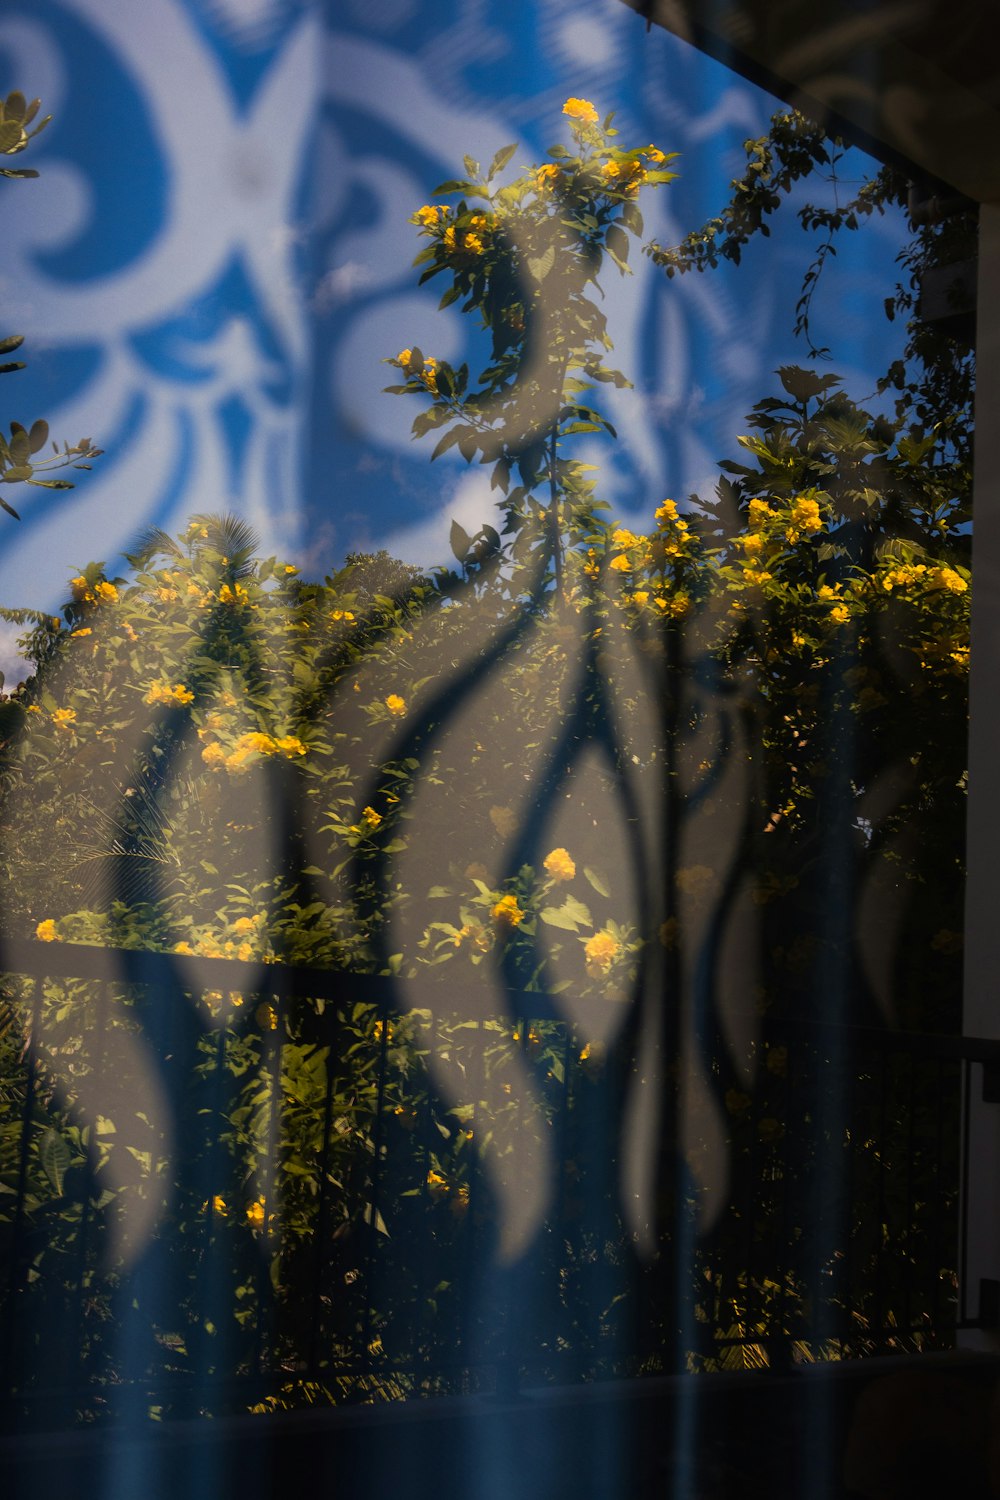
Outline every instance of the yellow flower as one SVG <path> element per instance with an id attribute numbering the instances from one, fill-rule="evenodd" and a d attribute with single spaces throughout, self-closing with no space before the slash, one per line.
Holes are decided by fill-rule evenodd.
<path id="1" fill-rule="evenodd" d="M 436 1201 L 449 1195 L 450 1189 L 446 1178 L 439 1172 L 432 1168 L 427 1173 L 426 1183 L 429 1194 Z"/>
<path id="2" fill-rule="evenodd" d="M 184 940 L 174 945 L 173 952 L 180 955 L 193 955 L 194 950 L 190 944 Z"/>
<path id="3" fill-rule="evenodd" d="M 463 249 L 470 254 L 481 254 L 484 248 L 483 243 L 480 237 L 473 233 L 467 233 L 464 238 Z"/>
<path id="4" fill-rule="evenodd" d="M 214 1213 L 221 1217 L 226 1217 L 229 1213 L 224 1199 L 221 1195 L 217 1194 L 212 1197 L 212 1208 Z"/>
<path id="5" fill-rule="evenodd" d="M 640 607 L 646 604 L 649 598 L 649 592 L 644 590 L 639 590 L 634 593 L 632 597 L 633 602 Z"/>
<path id="6" fill-rule="evenodd" d="M 381 815 L 375 809 L 370 806 L 366 806 L 363 810 L 362 815 L 362 822 L 369 829 L 373 830 L 379 827 L 383 820 Z"/>
<path id="7" fill-rule="evenodd" d="M 252 945 L 246 941 L 238 945 L 236 952 L 237 959 L 242 962 L 247 962 L 251 961 L 254 955 Z"/>
<path id="8" fill-rule="evenodd" d="M 283 569 L 285 576 L 294 576 L 298 574 L 299 570 L 295 565 L 285 564 Z"/>
<path id="9" fill-rule="evenodd" d="M 605 975 L 621 951 L 621 945 L 615 936 L 607 930 L 601 930 L 593 935 L 585 944 L 584 951 L 587 973 L 592 977 L 598 978 Z"/>
<path id="10" fill-rule="evenodd" d="M 404 370 L 408 370 L 412 359 L 412 352 L 410 348 L 405 348 L 396 356 L 396 363 L 401 366 Z"/>
<path id="11" fill-rule="evenodd" d="M 263 755 L 274 754 L 276 743 L 271 736 L 259 731 L 250 731 L 241 735 L 236 742 L 235 750 L 239 752 L 245 751 L 249 752 L 253 751 Z"/>
<path id="12" fill-rule="evenodd" d="M 447 212 L 444 207 L 436 205 L 424 205 L 412 215 L 411 222 L 416 222 L 424 228 L 432 228 L 436 226 L 441 218 Z"/>
<path id="13" fill-rule="evenodd" d="M 749 502 L 749 524 L 752 530 L 758 530 L 772 518 L 772 513 L 766 501 L 755 498 Z"/>
<path id="14" fill-rule="evenodd" d="M 629 548 L 638 545 L 640 541 L 645 540 L 636 536 L 633 532 L 626 528 L 619 527 L 615 529 L 612 535 L 612 545 L 619 548 Z"/>
<path id="15" fill-rule="evenodd" d="M 274 1006 L 269 1003 L 263 1003 L 255 1009 L 255 1020 L 260 1029 L 273 1031 L 277 1029 L 279 1020 L 278 1013 Z"/>
<path id="16" fill-rule="evenodd" d="M 298 756 L 306 756 L 308 747 L 298 737 L 289 735 L 272 741 L 272 745 L 279 751 L 287 757 Z"/>
<path id="17" fill-rule="evenodd" d="M 631 570 L 631 564 L 628 558 L 625 554 L 621 554 L 611 560 L 610 567 L 612 570 L 624 573 Z"/>
<path id="18" fill-rule="evenodd" d="M 85 627 L 72 631 L 71 638 L 74 639 L 88 636 L 92 634 L 92 629 L 89 627 Z"/>
<path id="19" fill-rule="evenodd" d="M 554 163 L 547 163 L 538 168 L 535 173 L 535 185 L 536 191 L 541 192 L 552 191 L 562 176 L 561 168 Z"/>
<path id="20" fill-rule="evenodd" d="M 220 602 L 236 604 L 246 601 L 247 597 L 247 592 L 243 585 L 237 582 L 232 587 L 228 584 L 223 584 L 218 595 Z"/>
<path id="21" fill-rule="evenodd" d="M 818 501 L 812 498 L 802 497 L 794 502 L 791 513 L 792 524 L 801 530 L 810 533 L 820 530 L 823 524 Z"/>
<path id="22" fill-rule="evenodd" d="M 390 694 L 385 699 L 385 705 L 392 715 L 400 717 L 406 713 L 406 704 L 405 699 L 396 694 Z"/>
<path id="23" fill-rule="evenodd" d="M 695 865 L 678 870 L 675 876 L 675 883 L 678 889 L 695 899 L 699 899 L 711 889 L 715 880 L 715 875 L 712 868 L 702 865 Z"/>
<path id="24" fill-rule="evenodd" d="M 45 919 L 38 923 L 36 929 L 36 939 L 45 942 L 52 942 L 58 940 L 54 919 Z"/>
<path id="25" fill-rule="evenodd" d="M 953 569 L 948 567 L 938 567 L 931 571 L 928 581 L 932 588 L 943 589 L 949 592 L 957 594 L 966 593 L 969 584 Z"/>
<path id="26" fill-rule="evenodd" d="M 563 107 L 562 113 L 573 119 L 579 120 L 582 124 L 593 124 L 597 122 L 599 116 L 592 102 L 570 96 L 566 101 Z"/>
<path id="27" fill-rule="evenodd" d="M 445 231 L 442 238 L 442 243 L 446 251 L 450 253 L 454 252 L 456 247 L 456 235 L 454 226 L 449 226 Z"/>
<path id="28" fill-rule="evenodd" d="M 520 908 L 516 898 L 513 894 L 507 894 L 499 899 L 497 903 L 493 906 L 491 914 L 494 920 L 501 925 L 515 928 L 524 920 L 525 912 Z"/>
<path id="29" fill-rule="evenodd" d="M 378 1018 L 374 1023 L 373 1030 L 374 1039 L 381 1044 L 384 1038 L 389 1045 L 393 1042 L 395 1029 L 391 1021 L 385 1022 Z"/>
<path id="30" fill-rule="evenodd" d="M 96 584 L 94 591 L 97 599 L 107 602 L 116 602 L 118 599 L 118 591 L 115 585 L 107 581 L 101 581 Z"/>
<path id="31" fill-rule="evenodd" d="M 613 180 L 620 176 L 623 168 L 616 161 L 610 160 L 605 162 L 601 168 L 602 175 L 608 179 Z"/>
<path id="32" fill-rule="evenodd" d="M 194 694 L 185 685 L 180 683 L 171 685 L 162 680 L 157 680 L 150 684 L 142 702 L 149 704 L 155 704 L 159 703 L 184 705 L 194 701 Z"/>
<path id="33" fill-rule="evenodd" d="M 94 597 L 93 593 L 89 589 L 86 578 L 82 575 L 78 575 L 71 580 L 70 585 L 74 599 L 79 600 L 92 601 Z"/>
<path id="34" fill-rule="evenodd" d="M 59 708 L 52 712 L 51 716 L 51 720 L 53 724 L 60 728 L 69 729 L 75 721 L 77 717 L 75 710 L 67 708 Z"/>
<path id="35" fill-rule="evenodd" d="M 668 521 L 678 521 L 678 509 L 675 501 L 666 498 L 654 513 L 654 517 L 657 522 L 662 524 Z"/>
<path id="36" fill-rule="evenodd" d="M 427 389 L 433 394 L 437 394 L 436 375 L 437 362 L 435 358 L 429 356 L 425 359 L 423 368 L 420 377 Z"/>
<path id="37" fill-rule="evenodd" d="M 158 587 L 155 591 L 156 597 L 162 602 L 168 603 L 175 601 L 178 597 L 178 593 L 176 589 L 168 587 Z"/>
<path id="38" fill-rule="evenodd" d="M 203 747 L 201 754 L 202 761 L 210 767 L 220 767 L 226 763 L 227 759 L 226 752 L 217 741 Z"/>
<path id="39" fill-rule="evenodd" d="M 763 549 L 764 541 L 759 533 L 750 532 L 737 539 L 747 556 L 757 556 Z"/>
<path id="40" fill-rule="evenodd" d="M 849 618 L 849 610 L 846 604 L 840 603 L 833 606 L 830 612 L 830 617 L 836 624 L 843 624 L 847 622 Z"/>
<path id="41" fill-rule="evenodd" d="M 672 950 L 677 944 L 680 932 L 680 925 L 676 917 L 670 917 L 661 924 L 658 934 L 659 940 L 665 949 Z"/>
<path id="42" fill-rule="evenodd" d="M 264 1198 L 258 1198 L 246 1206 L 246 1218 L 252 1229 L 258 1231 L 264 1227 L 265 1219 L 265 1202 Z"/>
<path id="43" fill-rule="evenodd" d="M 505 806 L 492 806 L 489 812 L 490 821 L 500 838 L 510 838 L 517 829 L 517 819 L 512 809 Z"/>
<path id="44" fill-rule="evenodd" d="M 331 611 L 328 617 L 333 622 L 338 622 L 343 621 L 347 623 L 353 623 L 356 617 L 353 612 L 339 609 Z"/>
<path id="45" fill-rule="evenodd" d="M 559 847 L 552 850 L 544 859 L 543 866 L 552 879 L 558 882 L 568 882 L 574 880 L 576 873 L 576 867 L 574 861 L 565 848 Z"/>
<path id="46" fill-rule="evenodd" d="M 255 925 L 252 918 L 244 916 L 237 919 L 233 925 L 233 929 L 236 933 L 240 934 L 249 932 L 253 930 Z"/>
<path id="47" fill-rule="evenodd" d="M 660 165 L 666 162 L 667 158 L 664 152 L 651 144 L 643 150 L 649 161 L 655 165 Z"/>

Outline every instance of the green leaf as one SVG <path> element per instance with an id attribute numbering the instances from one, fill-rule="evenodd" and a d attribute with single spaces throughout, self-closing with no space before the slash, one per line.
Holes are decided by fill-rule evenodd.
<path id="1" fill-rule="evenodd" d="M 527 267 L 534 280 L 539 283 L 543 282 L 552 269 L 555 262 L 556 246 L 551 244 L 547 251 L 541 256 L 527 258 Z"/>
<path id="2" fill-rule="evenodd" d="M 540 915 L 541 920 L 550 926 L 576 933 L 578 929 L 578 923 L 568 914 L 564 908 L 546 907 L 541 910 Z"/>
<path id="3" fill-rule="evenodd" d="M 499 149 L 494 156 L 487 175 L 487 180 L 490 180 L 507 165 L 517 148 L 515 143 Z"/>
<path id="4" fill-rule="evenodd" d="M 474 190 L 475 184 L 467 180 L 449 179 L 434 189 L 434 197 L 458 192 L 470 193 Z"/>
<path id="5" fill-rule="evenodd" d="M 449 538 L 451 549 L 459 562 L 464 563 L 470 550 L 472 539 L 462 526 L 454 519 L 451 524 Z"/>
<path id="6" fill-rule="evenodd" d="M 61 1135 L 54 1128 L 50 1127 L 44 1131 L 39 1144 L 39 1159 L 46 1175 L 56 1192 L 61 1195 L 65 1174 L 69 1167 L 71 1159 L 69 1147 Z"/>
<path id="7" fill-rule="evenodd" d="M 589 884 L 602 896 L 609 898 L 611 894 L 610 888 L 605 876 L 591 867 L 585 866 L 583 870 L 584 875 Z"/>

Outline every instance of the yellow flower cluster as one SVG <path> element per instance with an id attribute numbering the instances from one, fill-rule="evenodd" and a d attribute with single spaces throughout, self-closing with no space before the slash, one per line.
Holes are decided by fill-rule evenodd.
<path id="1" fill-rule="evenodd" d="M 809 497 L 800 497 L 793 502 L 789 519 L 791 524 L 786 528 L 785 534 L 789 544 L 795 545 L 803 535 L 811 535 L 821 530 L 823 525 L 818 501 Z"/>
<path id="2" fill-rule="evenodd" d="M 384 701 L 386 707 L 393 716 L 402 717 L 406 712 L 406 704 L 405 699 L 396 694 L 389 694 Z"/>
<path id="3" fill-rule="evenodd" d="M 231 586 L 227 583 L 220 588 L 218 596 L 220 602 L 228 604 L 241 604 L 246 602 L 248 598 L 247 589 L 241 584 L 237 582 Z"/>
<path id="4" fill-rule="evenodd" d="M 354 623 L 356 619 L 355 615 L 352 611 L 348 610 L 335 609 L 329 613 L 329 618 L 331 622 L 338 623 L 342 622 L 349 625 Z"/>
<path id="5" fill-rule="evenodd" d="M 928 570 L 925 564 L 911 564 L 891 569 L 884 574 L 881 580 L 881 586 L 886 592 L 890 592 L 895 588 L 905 588 L 923 581 L 927 574 Z"/>
<path id="6" fill-rule="evenodd" d="M 263 757 L 282 756 L 290 760 L 307 755 L 307 747 L 301 739 L 293 735 L 275 737 L 259 731 L 251 731 L 240 735 L 229 752 L 218 740 L 207 744 L 201 752 L 203 762 L 213 769 L 225 769 L 237 773 L 249 768 L 251 757 L 255 755 Z"/>
<path id="7" fill-rule="evenodd" d="M 60 708 L 55 710 L 51 714 L 51 722 L 58 728 L 69 730 L 76 720 L 77 715 L 75 710 L 67 708 Z"/>
<path id="8" fill-rule="evenodd" d="M 256 1231 L 263 1229 L 265 1222 L 265 1200 L 261 1197 L 248 1204 L 246 1208 L 246 1219 L 251 1228 Z"/>
<path id="9" fill-rule="evenodd" d="M 548 875 L 557 882 L 568 882 L 574 880 L 576 873 L 576 867 L 574 861 L 565 848 L 559 847 L 552 850 L 544 859 L 543 866 Z"/>
<path id="10" fill-rule="evenodd" d="M 601 168 L 601 173 L 610 188 L 628 195 L 634 195 L 645 179 L 646 169 L 638 159 L 632 158 L 619 161 L 611 160 L 606 161 Z"/>
<path id="11" fill-rule="evenodd" d="M 431 1197 L 436 1201 L 447 1197 L 450 1191 L 449 1183 L 444 1175 L 432 1168 L 428 1170 L 426 1181 L 427 1189 Z"/>
<path id="12" fill-rule="evenodd" d="M 572 119 L 578 120 L 583 124 L 596 124 L 599 118 L 595 106 L 589 101 L 570 96 L 566 101 L 561 112 Z"/>
<path id="13" fill-rule="evenodd" d="M 185 705 L 194 701 L 194 694 L 184 684 L 178 683 L 172 685 L 163 680 L 154 680 L 148 687 L 143 699 L 146 704 L 162 704 Z"/>
<path id="14" fill-rule="evenodd" d="M 494 920 L 500 925 L 515 928 L 521 924 L 526 914 L 520 907 L 515 896 L 510 893 L 500 898 L 493 907 L 491 914 Z"/>
<path id="15" fill-rule="evenodd" d="M 471 946 L 482 952 L 487 952 L 493 947 L 493 937 L 482 924 L 476 922 L 464 923 L 452 939 L 452 944 L 457 950 L 467 945 Z"/>
<path id="16" fill-rule="evenodd" d="M 373 831 L 379 827 L 383 820 L 382 815 L 370 806 L 365 806 L 362 812 L 361 821 L 359 827 L 364 831 Z"/>
<path id="17" fill-rule="evenodd" d="M 678 890 L 696 900 L 700 900 L 712 890 L 715 884 L 715 873 L 712 868 L 702 865 L 695 865 L 677 870 L 675 881 Z"/>
<path id="18" fill-rule="evenodd" d="M 933 569 L 928 578 L 928 583 L 931 588 L 943 590 L 956 594 L 962 594 L 968 591 L 968 583 L 952 568 L 945 566 Z"/>
<path id="19" fill-rule="evenodd" d="M 621 951 L 621 945 L 616 937 L 605 929 L 594 934 L 585 944 L 584 954 L 587 973 L 590 977 L 599 978 L 607 974 L 612 964 L 618 957 Z"/>
<path id="20" fill-rule="evenodd" d="M 751 530 L 759 530 L 773 518 L 773 514 L 765 499 L 753 498 L 749 503 L 749 523 Z"/>
<path id="21" fill-rule="evenodd" d="M 36 928 L 36 939 L 43 942 L 52 942 L 58 940 L 58 935 L 56 931 L 54 919 L 45 919 L 39 922 Z"/>
<path id="22" fill-rule="evenodd" d="M 117 602 L 119 596 L 117 587 L 109 581 L 100 581 L 95 585 L 94 594 L 97 600 L 110 603 Z"/>
<path id="23" fill-rule="evenodd" d="M 442 218 L 447 217 L 447 208 L 437 205 L 424 205 L 411 216 L 411 222 L 419 225 L 425 229 L 431 229 L 437 226 Z"/>
<path id="24" fill-rule="evenodd" d="M 560 167 L 554 163 L 548 163 L 541 166 L 535 171 L 534 178 L 536 191 L 540 193 L 551 191 L 558 185 L 563 175 Z"/>

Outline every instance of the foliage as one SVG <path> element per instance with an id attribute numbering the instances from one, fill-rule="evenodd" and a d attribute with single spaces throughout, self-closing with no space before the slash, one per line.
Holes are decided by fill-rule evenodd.
<path id="1" fill-rule="evenodd" d="M 613 429 L 605 416 L 584 401 L 596 382 L 627 387 L 626 377 L 603 362 L 610 345 L 605 317 L 593 297 L 605 259 L 628 274 L 629 235 L 640 236 L 644 227 L 637 200 L 643 187 L 667 184 L 677 175 L 666 167 L 675 158 L 652 146 L 623 150 L 611 144 L 618 133 L 588 101 L 570 99 L 564 109 L 572 128 L 573 150 L 557 143 L 549 152 L 550 161 L 501 186 L 493 185 L 517 147 L 498 150 L 485 176 L 472 158 L 464 159 L 468 177 L 442 183 L 437 195 L 459 196 L 455 208 L 426 204 L 411 219 L 429 243 L 416 257 L 421 283 L 444 273 L 451 277 L 440 307 L 464 298 L 462 312 L 477 313 L 490 338 L 490 362 L 470 388 L 467 365 L 457 370 L 416 348 L 403 349 L 394 361 L 407 380 L 388 389 L 397 394 L 434 396 L 433 403 L 413 421 L 415 437 L 444 427 L 431 458 L 457 446 L 464 459 L 492 465 L 491 485 L 505 496 L 506 534 L 516 534 L 519 553 L 541 547 L 552 560 L 557 585 L 561 585 L 564 529 L 572 543 L 591 533 L 594 507 L 587 466 L 559 456 L 567 436 Z M 477 562 L 499 547 L 499 539 L 487 529 L 480 539 Z M 458 528 L 452 539 L 460 561 L 465 561 L 473 542 Z M 533 492 L 544 485 L 549 493 L 543 502 Z"/>
<path id="2" fill-rule="evenodd" d="M 414 425 L 492 466 L 506 528 L 452 533 L 459 568 L 422 578 L 383 554 L 355 558 L 317 584 L 257 550 L 250 529 L 230 516 L 196 516 L 180 539 L 150 532 L 115 579 L 96 561 L 79 570 L 59 617 L 40 617 L 25 642 L 37 673 L 3 704 L 5 921 L 13 936 L 174 954 L 179 1004 L 157 1019 L 138 984 L 104 990 L 85 979 L 6 980 L 8 1098 L 0 1115 L 0 1224 L 15 1243 L 20 1284 L 64 1307 L 83 1221 L 104 1247 L 170 1167 L 139 1089 L 88 1119 L 87 1080 L 108 1076 L 101 1049 L 153 1025 L 174 1071 L 187 1174 L 163 1213 L 164 1264 L 181 1266 L 171 1316 L 117 1264 L 90 1283 L 95 1319 L 81 1347 L 111 1385 L 122 1376 L 102 1330 L 122 1300 L 140 1308 L 163 1371 L 252 1370 L 263 1341 L 277 1354 L 260 1405 L 408 1393 L 442 1347 L 496 1363 L 510 1330 L 474 1281 L 489 1252 L 504 1245 L 504 1201 L 524 1193 L 558 1132 L 559 1197 L 520 1269 L 552 1294 L 529 1339 L 546 1371 L 558 1371 L 561 1351 L 619 1368 L 628 1328 L 646 1329 L 641 1368 L 675 1368 L 677 1351 L 714 1366 L 734 1338 L 760 1363 L 772 1337 L 798 1338 L 800 1354 L 830 1354 L 808 1321 L 839 1256 L 868 1278 L 848 1287 L 860 1318 L 882 1284 L 902 1307 L 906 1264 L 932 1265 L 927 1209 L 878 1186 L 884 1163 L 906 1154 L 905 1086 L 860 1058 L 850 1086 L 863 1126 L 838 1115 L 829 1042 L 781 1032 L 789 1017 L 950 1028 L 957 1022 L 969 606 L 968 466 L 953 430 L 876 417 L 842 395 L 837 377 L 786 366 L 777 393 L 757 403 L 713 500 L 658 503 L 643 535 L 601 520 L 593 487 L 564 445 L 611 424 L 581 399 L 588 383 L 627 383 L 603 363 L 609 336 L 589 290 L 605 255 L 623 270 L 642 183 L 669 180 L 658 150 L 619 151 L 587 100 L 567 101 L 576 147 L 496 188 L 512 148 L 440 190 L 459 204 L 420 208 L 423 277 L 444 274 L 489 335 L 491 360 L 478 381 L 415 348 L 399 353 L 400 394 L 432 400 Z M 666 1114 L 648 1265 L 639 1271 L 618 1183 L 623 1096 L 643 1084 L 637 1032 L 664 1026 Z M 823 1260 L 802 1223 L 779 1244 L 773 1232 L 814 1183 L 845 1169 L 888 1205 L 879 1224 L 834 1218 Z M 736 987 L 762 1027 L 742 1049 L 727 1026 L 718 953 L 739 923 L 750 931 Z M 686 1256 L 719 1150 L 733 1165 L 715 1236 Z M 670 1113 L 699 1065 L 723 1139 L 698 1122 L 684 1138 Z M 344 978 L 335 1004 L 279 977 L 296 964 Z M 952 1121 L 910 1160 L 922 1184 L 949 1162 Z M 36 1057 L 37 1129 L 19 1156 L 27 1094 L 21 1056 Z M 816 158 L 796 125 L 775 181 Z M 859 952 L 863 912 L 875 911 L 878 965 Z M 433 1246 L 434 1280 L 411 1251 Z M 522 1020 L 503 1013 L 515 990 Z"/>
<path id="3" fill-rule="evenodd" d="M 61 468 L 89 469 L 90 464 L 83 461 L 100 456 L 101 450 L 95 448 L 88 437 L 73 445 L 64 443 L 62 453 L 54 443 L 52 456 L 48 458 L 37 457 L 48 441 L 49 431 L 47 423 L 39 418 L 28 430 L 19 422 L 11 422 L 9 439 L 0 434 L 0 483 L 24 483 L 48 489 L 68 489 L 74 487 L 70 481 L 36 477 Z M 40 102 L 37 98 L 29 103 L 20 92 L 12 92 L 4 99 L 0 99 L 0 154 L 11 156 L 19 154 L 53 117 L 45 115 L 31 131 L 26 128 L 37 118 Z M 31 168 L 0 167 L 0 176 L 24 179 L 38 177 L 37 171 Z M 23 335 L 13 335 L 0 340 L 0 356 L 12 353 L 24 343 Z M 25 368 L 22 361 L 0 363 L 0 373 L 9 373 Z M 0 507 L 18 520 L 17 511 L 0 495 Z"/>

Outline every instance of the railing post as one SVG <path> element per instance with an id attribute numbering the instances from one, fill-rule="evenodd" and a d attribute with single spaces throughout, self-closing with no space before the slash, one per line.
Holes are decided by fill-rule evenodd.
<path id="1" fill-rule="evenodd" d="M 997 975 L 1000 970 L 1000 876 L 996 857 L 1000 838 L 1000 779 L 997 774 L 997 753 L 1000 748 L 1000 486 L 1000 426 L 995 419 L 1000 406 L 1000 205 L 981 205 L 976 357 L 976 429 L 973 513 L 975 524 L 972 624 L 964 1016 L 964 1034 L 1000 1039 L 1000 1006 L 997 999 Z M 992 1071 L 973 1066 L 964 1070 L 963 1102 L 964 1140 L 960 1319 L 978 1323 L 989 1310 L 989 1297 L 981 1297 L 981 1284 L 1000 1279 L 1000 1105 Z M 1000 1349 L 1000 1332 L 976 1327 L 959 1333 L 963 1347 Z"/>

